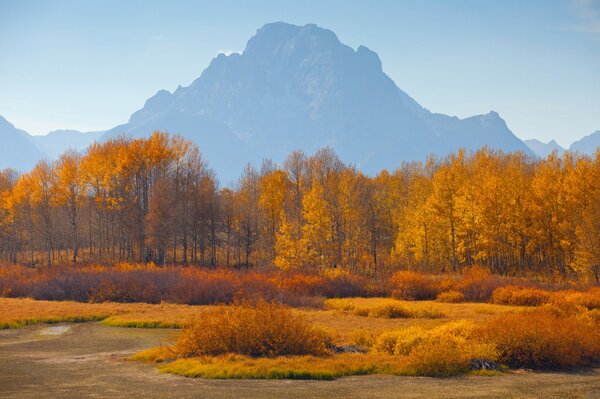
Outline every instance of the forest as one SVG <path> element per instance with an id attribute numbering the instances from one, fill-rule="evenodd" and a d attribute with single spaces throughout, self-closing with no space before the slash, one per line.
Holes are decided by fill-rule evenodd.
<path id="1" fill-rule="evenodd" d="M 147 139 L 120 138 L 93 144 L 84 153 L 66 152 L 56 161 L 40 161 L 31 172 L 20 174 L 10 169 L 0 172 L 0 258 L 8 262 L 35 265 L 132 262 L 246 269 L 277 268 L 287 271 L 312 271 L 337 269 L 367 276 L 388 275 L 401 269 L 429 273 L 449 273 L 476 265 L 498 275 L 572 278 L 598 284 L 600 273 L 600 154 L 590 157 L 569 153 L 536 160 L 519 153 L 505 153 L 484 148 L 471 154 L 463 151 L 440 158 L 431 157 L 425 162 L 402 163 L 395 171 L 382 171 L 376 176 L 365 176 L 354 166 L 344 164 L 329 147 L 308 155 L 299 150 L 292 152 L 281 166 L 266 159 L 259 170 L 248 164 L 236 185 L 222 188 L 198 147 L 180 136 L 157 132 Z"/>

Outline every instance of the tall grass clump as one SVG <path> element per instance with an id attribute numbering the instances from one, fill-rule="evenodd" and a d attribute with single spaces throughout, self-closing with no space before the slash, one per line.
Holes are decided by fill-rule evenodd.
<path id="1" fill-rule="evenodd" d="M 465 297 L 463 293 L 461 291 L 453 290 L 449 290 L 447 291 L 441 292 L 441 293 L 437 295 L 436 300 L 437 302 L 446 303 L 461 303 L 465 301 Z"/>
<path id="2" fill-rule="evenodd" d="M 476 340 L 473 336 L 475 325 L 472 321 L 461 320 L 453 322 L 428 330 L 421 327 L 414 326 L 400 330 L 385 332 L 374 341 L 373 350 L 380 353 L 405 357 L 405 364 L 402 370 L 402 374 L 409 375 L 434 376 L 441 377 L 461 374 L 469 371 L 471 362 L 476 359 L 483 359 L 494 362 L 497 358 L 497 352 L 492 344 Z"/>
<path id="3" fill-rule="evenodd" d="M 587 366 L 600 361 L 600 327 L 586 312 L 580 312 L 571 305 L 566 306 L 552 305 L 529 312 L 503 314 L 487 321 L 475 332 L 481 341 L 493 344 L 498 352 L 499 360 L 503 363 L 514 368 L 525 367 L 539 369 L 580 366 Z"/>
<path id="4" fill-rule="evenodd" d="M 212 310 L 207 312 L 183 329 L 175 346 L 175 351 L 182 357 L 191 357 L 208 355 L 212 356 L 231 353 L 255 357 L 265 356 L 300 355 L 323 355 L 327 354 L 328 339 L 323 333 L 310 326 L 307 321 L 283 305 L 259 301 L 254 303 L 245 302 L 228 307 Z"/>

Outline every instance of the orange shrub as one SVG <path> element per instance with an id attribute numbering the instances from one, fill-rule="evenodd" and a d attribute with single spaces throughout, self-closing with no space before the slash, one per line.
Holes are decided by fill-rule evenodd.
<path id="1" fill-rule="evenodd" d="M 552 293 L 544 290 L 533 288 L 508 285 L 510 286 L 500 287 L 493 291 L 491 301 L 492 303 L 509 305 L 526 306 L 539 306 L 549 302 L 552 296 Z"/>
<path id="2" fill-rule="evenodd" d="M 208 311 L 182 331 L 175 347 L 178 354 L 185 357 L 231 353 L 252 356 L 310 355 L 323 355 L 327 353 L 327 345 L 328 341 L 324 334 L 314 329 L 302 318 L 283 305 L 260 301 L 254 304 L 247 302 L 241 304 Z"/>
<path id="3" fill-rule="evenodd" d="M 392 290 L 391 294 L 395 299 L 412 300 L 424 300 L 435 299 L 440 291 L 440 287 L 438 281 L 432 276 L 410 271 L 402 271 L 394 273 L 388 282 Z"/>
<path id="4" fill-rule="evenodd" d="M 450 303 L 460 303 L 465 301 L 465 298 L 463 293 L 459 291 L 455 290 L 451 290 L 447 291 L 444 291 L 437 295 L 436 300 L 437 302 Z"/>
<path id="5" fill-rule="evenodd" d="M 569 291 L 561 293 L 556 293 L 555 297 L 561 298 L 561 297 L 568 301 L 572 302 L 591 310 L 596 309 L 600 309 L 600 288 L 596 287 L 583 292 L 579 291 Z"/>
<path id="6" fill-rule="evenodd" d="M 591 318 L 583 314 L 573 315 L 567 315 L 542 309 L 529 312 L 505 314 L 486 321 L 475 333 L 482 342 L 492 343 L 498 351 L 499 361 L 512 367 L 549 368 L 556 367 L 585 366 L 600 360 L 600 331 Z"/>
<path id="7" fill-rule="evenodd" d="M 193 270 L 184 272 L 174 285 L 167 298 L 169 302 L 194 305 L 203 305 L 219 303 L 228 303 L 232 301 L 236 292 L 234 274 L 221 271 L 208 272 L 204 271 Z"/>
<path id="8" fill-rule="evenodd" d="M 275 282 L 281 289 L 291 294 L 299 296 L 312 296 L 322 294 L 321 289 L 325 282 L 325 278 L 322 276 L 310 274 L 293 274 L 291 275 L 285 275 L 280 278 L 277 278 Z"/>
<path id="9" fill-rule="evenodd" d="M 457 284 L 455 288 L 463 293 L 464 297 L 468 301 L 484 302 L 490 299 L 494 290 L 504 284 L 501 277 L 492 275 L 489 269 L 478 266 L 473 266 L 463 270 L 463 279 Z"/>

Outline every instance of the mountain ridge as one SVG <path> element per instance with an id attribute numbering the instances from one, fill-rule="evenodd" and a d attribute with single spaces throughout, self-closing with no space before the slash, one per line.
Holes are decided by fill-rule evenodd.
<path id="1" fill-rule="evenodd" d="M 297 148 L 310 152 L 327 145 L 332 146 L 345 162 L 360 164 L 360 169 L 371 174 L 400 166 L 402 161 L 423 160 L 432 152 L 441 155 L 462 148 L 475 149 L 484 145 L 509 151 L 522 151 L 529 155 L 534 155 L 510 130 L 496 112 L 463 119 L 432 113 L 399 88 L 383 70 L 381 61 L 376 53 L 362 45 L 355 50 L 339 41 L 335 33 L 312 24 L 300 26 L 280 22 L 265 25 L 249 40 L 243 52 L 216 56 L 198 78 L 186 87 L 179 87 L 173 92 L 161 90 L 147 100 L 143 108 L 133 113 L 128 122 L 108 131 L 103 138 L 107 139 L 124 133 L 140 137 L 158 129 L 167 130 L 194 138 L 220 176 L 230 181 L 240 174 L 244 162 L 218 155 L 218 146 L 226 142 L 231 146 L 242 149 L 243 160 L 257 164 L 265 157 L 280 163 L 286 154 Z"/>
<path id="2" fill-rule="evenodd" d="M 303 26 L 277 22 L 260 27 L 241 53 L 218 54 L 192 83 L 186 87 L 179 86 L 174 91 L 160 90 L 146 100 L 143 107 L 132 113 L 127 122 L 104 132 L 53 131 L 46 136 L 27 137 L 33 152 L 44 152 L 46 157 L 55 158 L 69 146 L 81 150 L 94 140 L 106 140 L 120 136 L 145 137 L 157 130 L 181 135 L 196 143 L 223 183 L 233 183 L 248 162 L 258 166 L 265 158 L 280 163 L 292 151 L 298 148 L 310 153 L 326 146 L 332 147 L 344 162 L 355 165 L 364 173 L 374 174 L 383 169 L 394 170 L 404 161 L 423 160 L 432 153 L 441 156 L 459 149 L 475 150 L 484 146 L 509 152 L 518 150 L 532 157 L 537 151 L 514 135 L 500 115 L 494 111 L 461 119 L 431 111 L 418 103 L 388 76 L 377 53 L 362 45 L 354 49 L 342 43 L 334 32 L 311 23 Z"/>

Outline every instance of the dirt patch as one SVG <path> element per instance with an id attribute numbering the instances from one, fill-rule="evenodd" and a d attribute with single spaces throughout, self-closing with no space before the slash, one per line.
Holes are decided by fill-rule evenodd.
<path id="1" fill-rule="evenodd" d="M 345 378 L 334 381 L 301 381 L 211 380 L 191 379 L 158 373 L 153 366 L 125 360 L 129 355 L 143 349 L 172 342 L 178 331 L 157 329 L 132 329 L 108 327 L 95 323 L 72 324 L 67 332 L 51 335 L 40 334 L 46 325 L 0 333 L 0 397 L 39 399 L 43 397 L 78 398 L 87 397 L 120 398 L 142 397 L 147 398 L 312 398 L 430 398 L 434 397 L 455 398 L 600 398 L 600 369 L 568 373 L 518 372 L 495 377 L 477 377 L 473 376 L 444 379 L 419 377 L 366 376 Z"/>

